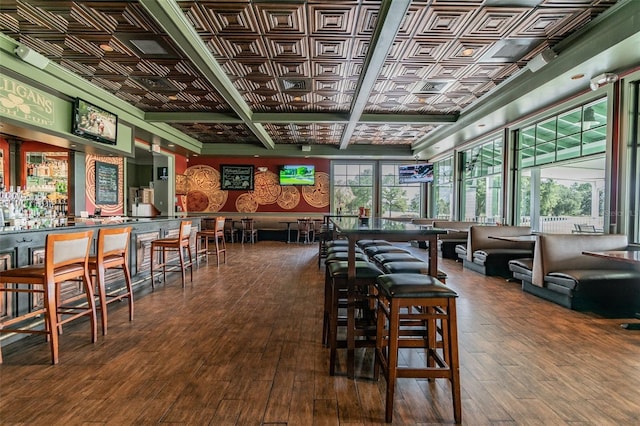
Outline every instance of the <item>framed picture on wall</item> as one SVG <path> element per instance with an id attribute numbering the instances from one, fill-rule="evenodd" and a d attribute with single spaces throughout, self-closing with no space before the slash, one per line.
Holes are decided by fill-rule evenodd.
<path id="1" fill-rule="evenodd" d="M 244 191 L 254 190 L 254 165 L 221 165 L 220 168 L 221 189 L 224 190 L 246 190 Z"/>
<path id="2" fill-rule="evenodd" d="M 119 169 L 118 165 L 96 161 L 95 164 L 95 195 L 96 205 L 118 205 L 118 181 Z"/>

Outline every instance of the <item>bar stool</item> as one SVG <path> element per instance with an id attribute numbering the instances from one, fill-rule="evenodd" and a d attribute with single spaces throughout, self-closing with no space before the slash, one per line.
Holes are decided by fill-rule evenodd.
<path id="1" fill-rule="evenodd" d="M 395 383 L 397 378 L 445 378 L 450 380 L 455 422 L 461 423 L 461 398 L 459 370 L 456 309 L 456 293 L 431 276 L 418 274 L 384 274 L 376 279 L 377 297 L 376 367 L 374 373 L 377 377 L 380 366 L 387 381 L 386 394 L 385 421 L 392 422 Z M 399 348 L 425 348 L 426 366 L 421 368 L 413 366 L 405 367 L 398 367 Z M 416 329 L 416 325 L 422 325 L 422 332 Z M 438 333 L 442 340 L 437 341 Z"/>
<path id="2" fill-rule="evenodd" d="M 354 288 L 350 288 L 348 281 L 348 261 L 335 261 L 328 265 L 328 276 L 331 286 L 329 307 L 329 321 L 328 339 L 330 350 L 330 366 L 329 371 L 330 375 L 335 375 L 335 367 L 338 348 L 347 348 L 347 374 L 349 378 L 354 378 L 355 360 L 355 347 L 375 347 L 375 328 L 373 304 L 370 290 L 374 286 L 376 278 L 383 272 L 370 262 L 355 261 L 356 275 Z M 341 325 L 346 327 L 346 339 L 338 340 L 338 329 Z M 346 318 L 340 318 L 338 310 L 346 302 L 347 312 Z M 360 336 L 364 339 L 355 339 Z"/>
<path id="3" fill-rule="evenodd" d="M 128 250 L 130 237 L 131 227 L 123 228 L 101 228 L 98 232 L 96 255 L 88 258 L 88 267 L 90 272 L 96 279 L 96 286 L 98 290 L 98 296 L 100 303 L 97 309 L 99 309 L 101 314 L 102 335 L 107 335 L 107 305 L 111 303 L 128 299 L 129 309 L 129 321 L 133 321 L 134 309 L 133 292 L 128 261 Z M 124 291 L 120 290 L 113 292 L 107 292 L 105 284 L 105 277 L 107 269 L 122 269 L 125 281 L 125 286 Z"/>
<path id="4" fill-rule="evenodd" d="M 329 329 L 330 317 L 332 310 L 332 280 L 330 275 L 329 266 L 332 263 L 338 261 L 348 261 L 348 253 L 346 252 L 336 252 L 329 254 L 325 260 L 325 274 L 324 297 L 323 328 L 322 343 L 325 347 L 329 345 Z M 368 258 L 362 253 L 355 253 L 355 260 L 358 261 L 368 262 Z M 343 303 L 339 303 L 338 308 L 346 308 L 346 299 Z"/>
<path id="5" fill-rule="evenodd" d="M 226 263 L 226 253 L 225 230 L 225 217 L 217 217 L 214 225 L 214 229 L 200 231 L 196 233 L 196 241 L 197 245 L 196 252 L 196 259 L 198 263 L 200 257 L 204 256 L 207 263 L 209 255 L 215 255 L 216 257 L 217 267 L 220 263 L 220 256 L 223 255 L 223 263 Z M 215 251 L 209 251 L 209 243 L 212 238 L 215 243 Z"/>
<path id="6" fill-rule="evenodd" d="M 190 238 L 192 223 L 191 221 L 182 221 L 180 225 L 178 236 L 174 238 L 164 238 L 151 241 L 151 276 L 152 288 L 154 288 L 154 265 L 157 267 L 162 267 L 163 275 L 163 279 L 166 283 L 166 278 L 167 266 L 170 266 L 169 272 L 174 272 L 181 271 L 182 287 L 185 288 L 185 272 L 186 268 L 190 268 L 190 273 L 191 283 L 193 280 L 193 262 L 190 244 Z M 175 264 L 169 263 L 172 259 L 167 259 L 167 252 L 174 252 L 177 251 L 178 255 L 179 265 Z M 155 258 L 156 252 L 161 252 L 161 263 L 155 265 Z M 185 247 L 188 251 L 189 261 L 185 263 L 184 254 Z M 175 268 L 179 266 L 179 270 Z"/>
<path id="7" fill-rule="evenodd" d="M 97 326 L 94 294 L 88 271 L 88 258 L 93 232 L 93 230 L 73 233 L 56 233 L 46 235 L 44 264 L 32 265 L 0 272 L 0 291 L 14 293 L 28 293 L 34 302 L 39 294 L 43 299 L 43 306 L 25 314 L 1 323 L 0 333 L 22 333 L 45 334 L 50 344 L 52 365 L 59 363 L 59 336 L 62 332 L 62 325 L 82 316 L 88 316 L 91 324 L 91 339 L 94 344 L 97 339 Z M 82 280 L 86 305 L 62 305 L 60 298 L 60 283 L 71 280 Z M 44 330 L 32 328 L 5 328 L 7 327 L 44 314 Z M 0 364 L 2 359 L 0 350 Z"/>

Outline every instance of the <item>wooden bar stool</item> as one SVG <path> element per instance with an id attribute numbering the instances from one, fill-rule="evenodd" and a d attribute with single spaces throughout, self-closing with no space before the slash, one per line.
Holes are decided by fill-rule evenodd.
<path id="1" fill-rule="evenodd" d="M 128 299 L 129 309 L 129 320 L 133 321 L 134 309 L 133 292 L 128 261 L 128 250 L 130 237 L 131 227 L 123 228 L 103 228 L 99 229 L 97 242 L 96 255 L 89 257 L 88 266 L 92 276 L 96 278 L 96 286 L 98 290 L 98 296 L 100 303 L 98 307 L 101 314 L 102 335 L 107 335 L 107 305 L 111 303 Z M 122 269 L 125 281 L 125 289 L 107 293 L 105 282 L 105 277 L 107 269 Z"/>
<path id="2" fill-rule="evenodd" d="M 225 230 L 225 217 L 217 217 L 215 221 L 214 228 L 211 230 L 205 230 L 197 232 L 196 237 L 197 248 L 196 249 L 196 258 L 198 262 L 203 255 L 207 264 L 209 255 L 215 255 L 218 267 L 220 263 L 220 256 L 223 255 L 223 262 L 226 263 L 226 253 Z M 209 247 L 210 239 L 213 239 L 215 243 L 215 250 L 210 252 Z"/>
<path id="3" fill-rule="evenodd" d="M 328 339 L 330 350 L 330 361 L 329 374 L 334 376 L 336 364 L 338 348 L 347 348 L 347 374 L 349 378 L 353 378 L 355 374 L 355 349 L 365 347 L 375 347 L 375 323 L 374 318 L 375 312 L 372 308 L 371 290 L 375 284 L 376 279 L 382 272 L 372 263 L 365 261 L 356 261 L 356 269 L 355 282 L 353 288 L 349 288 L 348 277 L 348 261 L 336 261 L 328 264 L 327 268 L 328 274 L 327 278 L 331 287 L 330 294 Z M 338 339 L 338 327 L 345 327 L 346 339 Z M 346 316 L 340 317 L 338 310 L 342 306 L 346 306 Z"/>
<path id="4" fill-rule="evenodd" d="M 376 367 L 374 373 L 377 377 L 381 366 L 387 383 L 385 417 L 386 422 L 392 422 L 395 383 L 397 378 L 445 378 L 450 381 L 455 421 L 461 423 L 461 397 L 459 371 L 456 308 L 456 293 L 433 277 L 420 274 L 383 274 L 376 279 L 377 300 Z M 405 367 L 398 367 L 399 348 L 425 348 L 426 366 L 420 367 L 412 365 Z M 436 340 L 439 334 L 442 340 Z"/>
<path id="5" fill-rule="evenodd" d="M 182 221 L 180 225 L 178 236 L 173 238 L 164 238 L 151 241 L 151 276 L 152 288 L 154 288 L 154 265 L 157 267 L 162 267 L 163 275 L 163 279 L 166 283 L 166 271 L 173 272 L 181 271 L 182 287 L 185 287 L 185 270 L 189 267 L 191 282 L 193 281 L 193 262 L 190 244 L 190 238 L 192 223 L 191 221 Z M 173 260 L 167 258 L 167 252 L 177 252 L 179 264 L 169 263 Z M 161 254 L 161 263 L 155 265 L 155 257 L 157 251 Z M 185 263 L 184 252 L 185 247 L 187 249 L 189 260 Z"/>
<path id="6" fill-rule="evenodd" d="M 97 330 L 96 311 L 93 288 L 88 271 L 88 258 L 93 231 L 47 234 L 45 246 L 44 264 L 26 266 L 0 272 L 0 291 L 14 293 L 29 293 L 32 305 L 36 303 L 38 296 L 43 298 L 43 306 L 25 314 L 0 323 L 0 333 L 22 333 L 45 334 L 50 345 L 52 365 L 59 362 L 59 336 L 62 332 L 62 325 L 82 316 L 88 316 L 91 324 L 91 339 L 94 344 L 97 339 Z M 60 283 L 71 280 L 82 280 L 86 305 L 62 305 L 60 298 Z M 24 328 L 5 328 L 11 325 L 16 324 L 44 314 L 44 330 L 32 327 Z M 0 350 L 0 364 L 2 359 Z"/>

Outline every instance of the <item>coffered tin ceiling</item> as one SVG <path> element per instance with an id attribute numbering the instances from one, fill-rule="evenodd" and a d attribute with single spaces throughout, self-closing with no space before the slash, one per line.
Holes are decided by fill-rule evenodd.
<path id="1" fill-rule="evenodd" d="M 142 111 L 149 121 L 165 122 L 206 145 L 226 144 L 273 149 L 288 145 L 321 145 L 343 150 L 362 145 L 411 147 L 432 133 L 455 123 L 460 115 L 524 67 L 533 57 L 565 40 L 615 4 L 615 0 L 369 0 L 318 1 L 207 0 L 191 1 L 163 0 L 114 1 L 4 0 L 0 2 L 0 31 Z"/>

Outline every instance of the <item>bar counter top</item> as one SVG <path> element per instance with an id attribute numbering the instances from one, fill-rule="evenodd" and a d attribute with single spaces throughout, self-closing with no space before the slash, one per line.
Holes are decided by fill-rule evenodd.
<path id="1" fill-rule="evenodd" d="M 128 225 L 139 223 L 158 222 L 162 222 L 178 220 L 195 220 L 199 221 L 200 217 L 176 216 L 175 217 L 159 216 L 151 218 L 149 217 L 113 217 L 90 218 L 60 226 L 50 227 L 37 227 L 29 229 L 18 228 L 10 226 L 0 227 L 0 235 L 18 234 L 48 231 L 46 232 L 84 229 L 88 227 L 96 227 L 94 228 Z"/>

